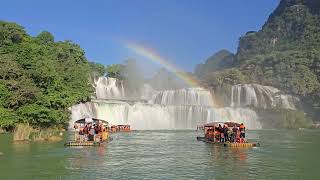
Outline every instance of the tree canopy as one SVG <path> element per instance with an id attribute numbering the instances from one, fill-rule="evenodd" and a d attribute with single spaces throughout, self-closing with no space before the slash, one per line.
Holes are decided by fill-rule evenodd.
<path id="1" fill-rule="evenodd" d="M 63 125 L 67 123 L 69 119 L 69 113 L 68 108 L 76 103 L 88 100 L 93 93 L 93 89 L 89 82 L 89 76 L 93 73 L 98 75 L 105 74 L 105 66 L 94 63 L 89 63 L 85 56 L 85 52 L 78 45 L 71 42 L 72 41 L 55 42 L 52 34 L 45 30 L 35 37 L 28 35 L 25 31 L 23 27 L 14 23 L 0 21 L 0 127 L 6 127 L 13 126 L 18 122 L 26 122 L 36 126 L 42 126 Z"/>

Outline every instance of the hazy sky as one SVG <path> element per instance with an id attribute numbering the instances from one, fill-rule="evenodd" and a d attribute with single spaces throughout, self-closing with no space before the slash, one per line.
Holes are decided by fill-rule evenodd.
<path id="1" fill-rule="evenodd" d="M 5 0 L 1 2 L 0 20 L 17 22 L 26 28 L 27 32 L 34 36 L 43 30 L 51 32 L 57 40 L 71 40 L 79 45 L 84 49 L 89 60 L 105 64 L 121 63 L 129 57 L 141 59 L 140 61 L 150 64 L 149 60 L 139 56 L 125 47 L 123 41 L 134 41 L 155 50 L 162 56 L 185 70 L 192 71 L 195 65 L 203 62 L 216 51 L 225 48 L 235 53 L 238 44 L 238 40 L 240 36 L 251 30 L 259 30 L 280 0 L 80 0 L 76 1 L 58 0 L 47 1 L 43 0 L 30 1 L 22 0 Z"/>

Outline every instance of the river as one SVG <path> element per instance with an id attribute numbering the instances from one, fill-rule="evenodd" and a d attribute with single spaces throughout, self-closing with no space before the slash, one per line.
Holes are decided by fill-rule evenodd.
<path id="1" fill-rule="evenodd" d="M 13 179 L 71 179 L 143 179 L 320 179 L 319 169 L 320 165 L 320 132 L 316 130 L 289 131 L 269 130 L 248 131 L 247 135 L 250 137 L 250 141 L 260 142 L 261 147 L 245 149 L 237 148 L 228 148 L 207 144 L 196 140 L 196 136 L 202 133 L 189 130 L 187 131 L 134 131 L 130 133 L 123 133 L 111 134 L 115 140 L 103 147 L 67 148 L 63 147 L 63 142 L 53 143 L 13 144 L 11 134 L 0 134 L 0 152 L 4 153 L 0 157 L 0 180 Z"/>

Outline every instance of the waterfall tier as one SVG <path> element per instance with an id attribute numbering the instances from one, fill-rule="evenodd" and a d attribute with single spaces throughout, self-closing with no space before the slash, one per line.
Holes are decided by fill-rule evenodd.
<path id="1" fill-rule="evenodd" d="M 249 109 L 239 108 L 213 108 L 198 106 L 185 106 L 181 105 L 179 106 L 151 104 L 136 103 L 132 105 L 122 102 L 111 103 L 107 102 L 88 102 L 84 104 L 79 104 L 72 107 L 72 119 L 70 123 L 72 123 L 77 120 L 84 117 L 94 117 L 107 120 L 111 124 L 130 124 L 133 129 L 145 130 L 162 129 L 194 129 L 197 125 L 209 122 L 224 122 L 228 121 L 241 122 L 245 123 L 249 129 L 257 129 L 261 128 L 258 118 L 255 112 Z"/>
<path id="2" fill-rule="evenodd" d="M 296 105 L 299 101 L 299 99 L 293 96 L 281 94 L 279 89 L 269 86 L 264 86 L 257 84 L 238 84 L 240 85 L 236 85 L 232 86 L 231 95 L 231 107 L 248 107 L 246 106 L 259 108 L 266 109 L 271 108 L 269 109 L 276 108 L 291 109 L 295 110 L 296 109 Z"/>
<path id="3" fill-rule="evenodd" d="M 213 99 L 211 93 L 207 90 L 200 88 L 186 88 L 188 89 L 171 90 L 167 90 L 159 92 L 155 97 L 153 101 L 154 104 L 169 105 L 186 105 L 203 106 L 207 106 L 212 107 L 214 104 Z"/>
<path id="4" fill-rule="evenodd" d="M 96 92 L 96 98 L 99 99 L 122 99 L 125 97 L 125 93 L 124 89 L 123 82 L 118 80 L 118 79 L 106 77 L 100 77 L 94 80 L 94 85 Z"/>

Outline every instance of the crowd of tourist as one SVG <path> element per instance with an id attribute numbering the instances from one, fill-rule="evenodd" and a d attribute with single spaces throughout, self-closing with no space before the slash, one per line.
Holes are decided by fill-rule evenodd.
<path id="1" fill-rule="evenodd" d="M 212 140 L 216 142 L 236 142 L 240 143 L 245 142 L 245 127 L 243 123 L 242 123 L 238 126 L 228 127 L 228 125 L 227 124 L 223 124 L 223 126 L 220 124 L 217 126 L 210 128 L 206 129 L 205 136 L 210 140 Z"/>
<path id="2" fill-rule="evenodd" d="M 85 124 L 76 124 L 75 123 L 74 128 L 76 132 L 75 140 L 78 141 L 82 142 L 85 141 L 97 141 L 95 142 L 103 141 L 107 140 L 109 136 L 109 131 L 108 127 L 104 127 L 102 123 L 92 124 L 94 123 L 89 123 Z"/>

